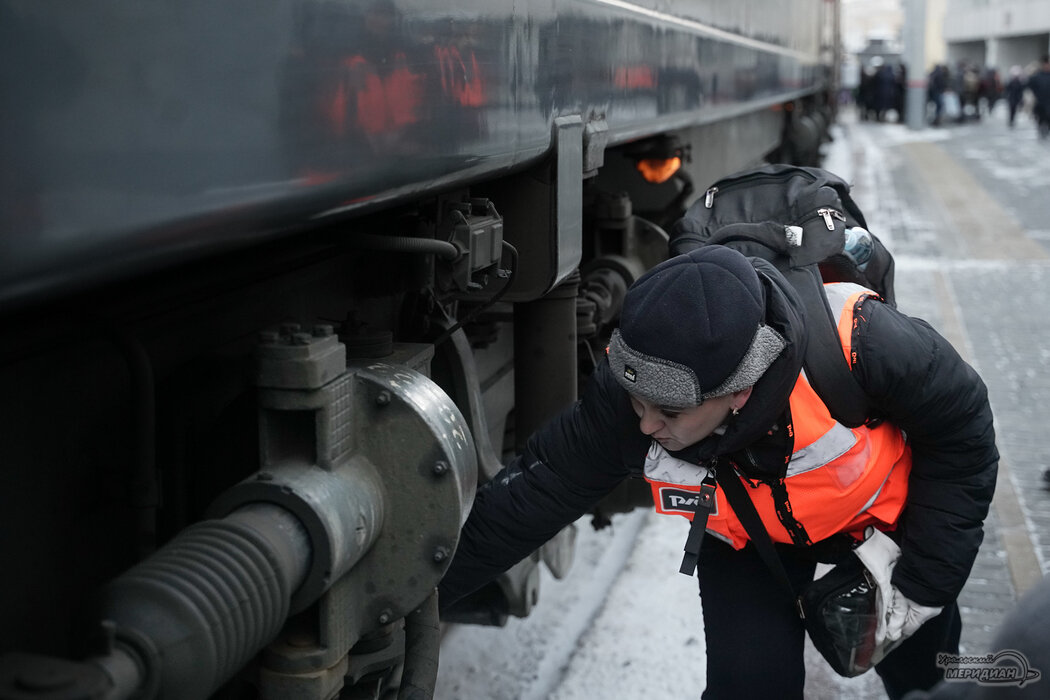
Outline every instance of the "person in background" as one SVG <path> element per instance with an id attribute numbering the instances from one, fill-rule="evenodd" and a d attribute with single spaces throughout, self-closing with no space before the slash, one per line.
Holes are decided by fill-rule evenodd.
<path id="1" fill-rule="evenodd" d="M 891 699 L 934 686 L 944 674 L 936 665 L 937 653 L 957 653 L 961 624 L 956 599 L 977 556 L 999 461 L 985 385 L 945 339 L 924 322 L 904 315 L 865 291 L 843 298 L 834 308 L 851 349 L 853 373 L 874 408 L 870 423 L 851 430 L 836 422 L 801 372 L 807 324 L 799 294 L 770 263 L 712 244 L 668 259 L 638 279 L 629 289 L 606 355 L 579 399 L 530 438 L 523 453 L 478 491 L 453 561 L 438 590 L 443 611 L 493 579 L 586 513 L 627 477 L 646 477 L 656 496 L 665 482 L 705 486 L 715 499 L 704 526 L 690 527 L 682 573 L 698 573 L 707 646 L 707 698 L 802 698 L 805 678 L 803 658 L 805 628 L 793 601 L 765 565 L 726 500 L 720 484 L 738 480 L 754 504 L 796 589 L 812 580 L 817 561 L 838 561 L 865 536 L 857 531 L 873 526 L 899 542 L 901 555 L 892 571 L 890 602 L 879 625 L 885 639 L 905 641 L 875 666 Z M 659 498 L 657 508 L 671 514 L 682 502 Z"/>
<path id="2" fill-rule="evenodd" d="M 1035 100 L 1033 111 L 1036 117 L 1039 136 L 1045 139 L 1050 132 L 1050 55 L 1042 55 L 1040 69 L 1030 76 L 1027 83 L 1027 87 L 1032 93 Z"/>
<path id="3" fill-rule="evenodd" d="M 874 75 L 873 82 L 873 106 L 876 120 L 880 122 L 885 121 L 888 112 L 894 109 L 897 102 L 897 76 L 892 65 L 880 62 Z"/>
<path id="4" fill-rule="evenodd" d="M 859 117 L 861 121 L 867 121 L 874 116 L 874 96 L 875 76 L 878 66 L 869 65 L 862 68 L 857 89 L 856 103 Z"/>
<path id="5" fill-rule="evenodd" d="M 899 63 L 894 72 L 894 106 L 893 108 L 896 113 L 896 121 L 899 123 L 904 123 L 906 110 L 905 103 L 906 99 L 908 68 L 904 63 Z"/>
<path id="6" fill-rule="evenodd" d="M 980 120 L 980 105 L 979 101 L 981 82 L 978 70 L 975 65 L 967 63 L 960 63 L 959 88 L 959 93 L 961 105 L 961 113 L 958 121 L 962 123 L 969 118 Z"/>
<path id="7" fill-rule="evenodd" d="M 993 113 L 996 104 L 1002 96 L 1003 88 L 998 70 L 994 67 L 986 66 L 980 78 L 980 82 L 979 91 L 980 95 L 979 100 L 983 105 L 982 110 L 987 112 L 989 116 Z"/>
<path id="8" fill-rule="evenodd" d="M 944 94 L 948 87 L 949 80 L 948 67 L 943 64 L 936 64 L 928 76 L 928 97 L 934 106 L 934 115 L 931 123 L 934 126 L 941 126 L 944 109 Z"/>
<path id="9" fill-rule="evenodd" d="M 1010 77 L 1005 87 L 1005 96 L 1008 107 L 1008 122 L 1009 128 L 1013 129 L 1015 125 L 1015 120 L 1018 109 L 1024 97 L 1025 83 L 1022 70 L 1020 66 L 1016 65 L 1011 67 L 1010 72 Z"/>

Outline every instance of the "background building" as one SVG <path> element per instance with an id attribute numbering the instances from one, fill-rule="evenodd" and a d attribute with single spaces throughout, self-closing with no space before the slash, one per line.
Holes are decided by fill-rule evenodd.
<path id="1" fill-rule="evenodd" d="M 870 65 L 871 59 L 877 56 L 891 64 L 899 63 L 905 49 L 902 38 L 906 4 L 915 1 L 921 2 L 925 8 L 925 41 L 923 74 L 927 73 L 935 64 L 948 62 L 947 48 L 943 33 L 948 0 L 843 0 L 842 8 L 841 31 L 843 46 L 848 57 L 843 70 L 844 77 L 858 74 L 861 67 Z"/>
<path id="2" fill-rule="evenodd" d="M 903 20 L 901 0 L 843 0 L 841 8 L 842 40 L 846 52 L 855 54 L 861 52 L 872 40 L 884 42 L 896 42 L 899 38 Z"/>
<path id="3" fill-rule="evenodd" d="M 1011 65 L 1029 66 L 1037 61 L 1041 56 L 1050 52 L 1050 3 L 1045 0 L 948 0 L 943 27 L 943 34 L 947 49 L 947 60 L 954 65 L 960 61 L 1008 70 Z"/>

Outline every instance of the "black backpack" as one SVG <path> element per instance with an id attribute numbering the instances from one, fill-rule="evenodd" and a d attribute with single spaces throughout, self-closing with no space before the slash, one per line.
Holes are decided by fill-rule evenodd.
<path id="1" fill-rule="evenodd" d="M 877 292 L 887 303 L 895 304 L 893 288 L 894 259 L 878 238 L 869 232 L 863 215 L 849 194 L 850 186 L 836 175 L 822 169 L 780 165 L 769 165 L 731 175 L 714 183 L 671 229 L 670 254 L 678 255 L 705 245 L 719 244 L 734 248 L 746 256 L 767 259 L 785 276 L 803 300 L 807 318 L 807 344 L 804 359 L 807 377 L 836 420 L 852 428 L 864 424 L 871 416 L 869 402 L 844 359 L 835 319 L 822 288 L 824 282 L 853 282 Z M 846 249 L 847 231 L 856 246 Z M 823 317 L 827 323 L 812 322 Z"/>

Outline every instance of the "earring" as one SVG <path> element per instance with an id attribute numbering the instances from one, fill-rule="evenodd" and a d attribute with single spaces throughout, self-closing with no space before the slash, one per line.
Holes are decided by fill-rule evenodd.
<path id="1" fill-rule="evenodd" d="M 739 408 L 734 406 L 731 410 L 733 416 L 735 416 L 739 415 Z"/>

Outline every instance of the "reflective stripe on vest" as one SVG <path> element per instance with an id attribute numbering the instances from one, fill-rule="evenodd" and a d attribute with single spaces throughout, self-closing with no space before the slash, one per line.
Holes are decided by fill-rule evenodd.
<path id="1" fill-rule="evenodd" d="M 910 450 L 900 430 L 889 424 L 851 429 L 835 421 L 802 373 L 789 397 L 794 445 L 784 481 L 793 515 L 814 543 L 841 532 L 860 534 L 869 524 L 883 530 L 893 529 L 904 505 L 911 462 Z M 700 484 L 708 470 L 673 457 L 654 441 L 646 458 L 645 476 L 652 488 L 655 508 L 660 513 L 681 515 L 691 520 Z M 839 283 L 824 285 L 832 309 L 839 309 L 838 329 L 845 357 L 852 369 L 856 361 L 851 344 L 855 310 L 862 299 L 876 294 L 855 284 Z M 715 508 L 707 523 L 707 531 L 741 549 L 749 537 L 718 488 L 715 495 Z M 772 540 L 789 544 L 792 538 L 778 519 L 769 484 L 743 481 Z"/>

